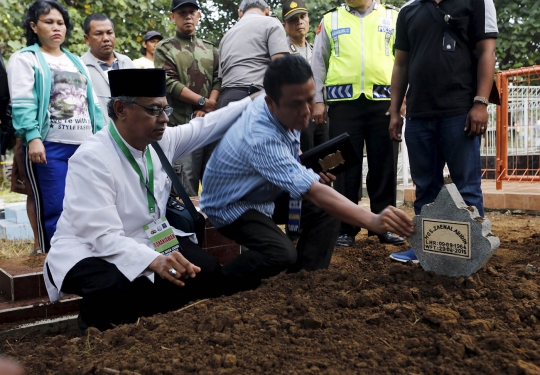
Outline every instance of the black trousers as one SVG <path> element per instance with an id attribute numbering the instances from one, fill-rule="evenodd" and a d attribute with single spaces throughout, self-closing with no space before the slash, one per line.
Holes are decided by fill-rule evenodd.
<path id="1" fill-rule="evenodd" d="M 222 108 L 226 106 L 232 102 L 241 100 L 248 96 L 248 88 L 224 88 L 220 94 L 217 104 L 218 109 Z"/>
<path id="2" fill-rule="evenodd" d="M 110 329 L 115 325 L 135 322 L 140 316 L 148 316 L 175 310 L 191 301 L 221 295 L 222 279 L 221 266 L 217 260 L 187 238 L 177 237 L 180 243 L 182 255 L 191 262 L 201 268 L 201 272 L 194 278 L 185 279 L 185 287 L 179 287 L 154 273 L 154 284 L 146 277 L 139 277 L 130 282 L 118 269 L 115 265 L 100 258 L 86 258 L 77 263 L 66 275 L 61 290 L 66 293 L 82 296 L 79 318 L 79 328 L 83 330 L 92 326 L 102 330 Z"/>
<path id="3" fill-rule="evenodd" d="M 329 140 L 329 126 L 327 122 L 322 128 L 318 128 L 314 123 L 310 123 L 309 127 L 301 132 L 300 142 L 301 144 L 300 149 L 304 152 Z"/>
<path id="4" fill-rule="evenodd" d="M 236 289 L 248 289 L 253 288 L 260 284 L 261 279 L 273 276 L 287 269 L 290 273 L 302 270 L 311 270 L 325 269 L 329 266 L 339 228 L 339 221 L 332 217 L 309 201 L 303 199 L 300 226 L 300 235 L 296 248 L 290 239 L 276 224 L 286 223 L 288 216 L 288 194 L 283 194 L 276 202 L 276 207 L 273 219 L 255 210 L 249 210 L 231 224 L 218 229 L 220 233 L 249 249 L 238 256 L 223 266 L 223 273 L 226 278 L 237 280 Z M 231 285 L 235 285 L 234 280 Z"/>
<path id="5" fill-rule="evenodd" d="M 388 128 L 389 124 L 389 117 L 385 114 L 390 106 L 390 101 L 371 101 L 363 95 L 358 99 L 352 101 L 334 102 L 329 104 L 330 139 L 346 132 L 350 135 L 359 157 L 363 155 L 364 142 L 367 150 L 367 160 L 369 170 L 366 181 L 366 186 L 370 201 L 370 208 L 373 213 L 379 213 L 389 205 L 396 206 L 396 200 L 398 144 L 390 139 Z M 359 200 L 359 192 L 362 182 L 362 163 L 338 175 L 334 185 L 335 189 L 356 204 Z M 359 232 L 360 228 L 342 222 L 340 233 L 355 236 Z"/>

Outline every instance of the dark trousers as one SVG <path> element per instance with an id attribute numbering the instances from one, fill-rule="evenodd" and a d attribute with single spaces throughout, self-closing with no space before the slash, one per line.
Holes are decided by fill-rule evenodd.
<path id="1" fill-rule="evenodd" d="M 180 243 L 182 255 L 192 263 L 202 268 L 195 278 L 185 279 L 185 287 L 179 287 L 154 273 L 154 284 L 146 277 L 139 277 L 132 281 L 128 280 L 118 269 L 115 265 L 100 258 L 86 258 L 77 263 L 66 275 L 61 290 L 66 293 L 82 296 L 79 319 L 79 328 L 83 330 L 91 326 L 103 330 L 111 328 L 115 325 L 135 322 L 137 318 L 175 310 L 191 301 L 221 295 L 222 278 L 221 267 L 217 260 L 187 238 L 177 237 Z"/>
<path id="2" fill-rule="evenodd" d="M 220 94 L 217 104 L 218 109 L 222 108 L 226 106 L 232 102 L 241 100 L 248 96 L 248 88 L 224 88 Z"/>
<path id="3" fill-rule="evenodd" d="M 41 249 L 45 252 L 50 251 L 50 242 L 56 230 L 56 226 L 62 212 L 69 158 L 75 153 L 79 145 L 64 144 L 62 143 L 45 141 L 43 144 L 45 148 L 47 160 L 47 164 L 38 164 L 31 162 L 28 156 L 28 147 L 23 148 L 27 176 L 34 194 L 38 233 L 37 234 Z"/>
<path id="4" fill-rule="evenodd" d="M 300 149 L 304 152 L 329 140 L 329 126 L 327 122 L 322 128 L 318 128 L 315 124 L 310 122 L 309 127 L 301 132 L 300 142 L 301 144 Z"/>
<path id="5" fill-rule="evenodd" d="M 260 284 L 261 279 L 273 276 L 287 269 L 292 273 L 303 269 L 309 271 L 321 269 L 325 269 L 329 266 L 339 228 L 339 221 L 332 217 L 309 201 L 302 201 L 302 211 L 300 223 L 300 235 L 296 248 L 289 238 L 276 224 L 286 223 L 288 216 L 288 194 L 284 194 L 276 203 L 275 216 L 271 218 L 255 210 L 250 210 L 246 212 L 231 224 L 217 230 L 225 236 L 249 248 L 234 259 L 223 266 L 224 277 L 235 279 L 248 290 Z"/>
<path id="6" fill-rule="evenodd" d="M 386 114 L 390 101 L 371 101 L 362 94 L 359 99 L 351 101 L 333 102 L 329 105 L 330 139 L 346 132 L 349 134 L 357 152 L 360 157 L 361 163 L 337 176 L 334 186 L 337 191 L 356 204 L 359 200 L 359 192 L 362 182 L 362 159 L 364 143 L 367 151 L 367 159 L 369 171 L 366 180 L 366 186 L 370 201 L 371 212 L 379 214 L 388 205 L 396 206 L 397 166 L 398 144 L 390 139 L 388 128 L 389 124 L 389 118 Z M 342 222 L 340 233 L 355 237 L 361 229 Z"/>

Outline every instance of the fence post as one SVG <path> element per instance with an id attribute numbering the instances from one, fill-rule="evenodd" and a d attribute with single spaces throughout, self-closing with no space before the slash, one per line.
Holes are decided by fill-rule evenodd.
<path id="1" fill-rule="evenodd" d="M 497 72 L 497 86 L 499 90 L 501 98 L 501 105 L 497 106 L 496 131 L 496 190 L 502 190 L 502 181 L 507 176 L 508 156 L 508 78 L 501 72 Z"/>

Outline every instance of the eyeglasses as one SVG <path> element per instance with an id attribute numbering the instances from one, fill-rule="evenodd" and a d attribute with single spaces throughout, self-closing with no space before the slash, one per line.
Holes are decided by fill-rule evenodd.
<path id="1" fill-rule="evenodd" d="M 145 109 L 151 116 L 159 117 L 164 111 L 167 116 L 169 116 L 173 113 L 173 108 L 169 106 L 168 105 L 162 108 L 160 107 L 150 107 L 142 105 L 136 102 L 133 103 Z"/>

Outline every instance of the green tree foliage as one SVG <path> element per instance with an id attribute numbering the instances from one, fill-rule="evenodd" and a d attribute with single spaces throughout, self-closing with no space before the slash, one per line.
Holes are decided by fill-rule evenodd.
<path id="1" fill-rule="evenodd" d="M 149 30 L 155 30 L 166 36 L 174 32 L 174 25 L 169 20 L 170 0 L 79 0 L 60 1 L 67 8 L 74 26 L 71 36 L 65 45 L 70 52 L 81 55 L 89 49 L 84 42 L 82 24 L 87 15 L 94 13 L 106 13 L 114 23 L 117 37 L 116 44 L 116 49 L 134 58 L 140 57 L 139 51 L 144 34 Z M 33 0 L 0 0 L 1 9 L 0 48 L 5 59 L 8 59 L 11 54 L 26 45 L 26 40 L 23 35 L 21 24 L 23 16 Z"/>
<path id="2" fill-rule="evenodd" d="M 166 36 L 174 34 L 174 25 L 169 20 L 170 0 L 61 0 L 68 9 L 75 27 L 71 36 L 66 45 L 70 51 L 80 55 L 87 50 L 83 37 L 82 22 L 87 15 L 99 12 L 107 14 L 114 21 L 117 38 L 117 50 L 124 52 L 132 58 L 138 58 L 142 39 L 147 30 L 155 30 Z M 500 70 L 532 65 L 540 61 L 540 39 L 537 25 L 540 23 L 540 2 L 528 0 L 494 0 L 497 10 L 500 35 L 497 44 L 497 58 Z M 225 32 L 238 21 L 237 10 L 240 0 L 200 0 L 202 17 L 199 26 L 199 36 L 218 44 Z M 24 13 L 32 0 L 0 0 L 0 49 L 5 59 L 26 44 L 20 24 Z M 306 4 L 310 11 L 310 29 L 308 40 L 313 41 L 317 27 L 324 13 L 343 2 L 343 0 L 306 0 Z M 281 19 L 281 0 L 267 0 L 275 16 Z M 387 3 L 397 6 L 402 6 L 406 0 L 388 0 Z"/>
<path id="3" fill-rule="evenodd" d="M 497 10 L 499 33 L 499 37 L 497 41 L 497 61 L 501 70 L 512 68 L 516 68 L 540 64 L 540 32 L 538 26 L 540 22 L 540 4 L 538 1 L 522 0 L 494 0 Z"/>

